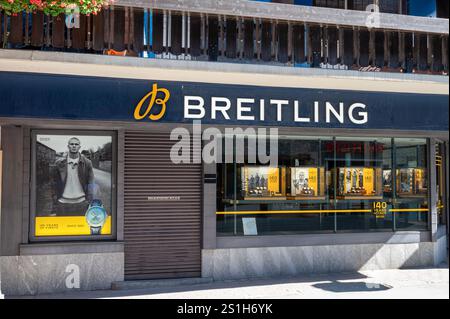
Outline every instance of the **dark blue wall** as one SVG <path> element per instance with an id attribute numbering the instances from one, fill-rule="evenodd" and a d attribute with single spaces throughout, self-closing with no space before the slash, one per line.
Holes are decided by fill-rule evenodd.
<path id="1" fill-rule="evenodd" d="M 436 1 L 434 0 L 411 0 L 409 1 L 408 2 L 408 9 L 409 15 L 417 16 L 432 17 L 436 17 Z"/>
<path id="2" fill-rule="evenodd" d="M 333 90 L 294 88 L 260 87 L 253 86 L 157 81 L 159 87 L 169 89 L 171 95 L 165 116 L 160 122 L 189 123 L 193 121 L 184 118 L 184 95 L 203 96 L 208 107 L 211 96 L 226 97 L 234 102 L 230 111 L 231 121 L 220 118 L 212 120 L 207 108 L 207 117 L 202 121 L 207 124 L 244 125 L 261 125 L 301 127 L 379 129 L 418 130 L 448 130 L 448 95 L 439 95 Z M 22 73 L 0 72 L 0 117 L 18 117 L 56 119 L 68 119 L 104 121 L 108 120 L 135 121 L 133 116 L 135 107 L 142 98 L 151 91 L 154 81 L 126 79 L 103 78 Z M 364 103 L 369 114 L 368 124 L 356 125 L 348 120 L 343 124 L 335 120 L 326 124 L 321 110 L 320 123 L 299 123 L 294 121 L 294 109 L 292 104 L 283 108 L 283 122 L 277 121 L 276 107 L 268 105 L 270 99 L 300 100 L 301 116 L 312 117 L 313 104 L 317 100 L 323 108 L 326 101 L 337 107 L 342 101 L 347 109 L 352 103 Z M 266 99 L 266 121 L 259 121 L 259 105 L 255 103 L 254 111 L 257 121 L 237 121 L 235 102 L 237 98 Z"/>

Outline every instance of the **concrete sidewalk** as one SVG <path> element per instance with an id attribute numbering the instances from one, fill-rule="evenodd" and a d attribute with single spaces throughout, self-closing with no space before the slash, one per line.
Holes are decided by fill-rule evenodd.
<path id="1" fill-rule="evenodd" d="M 303 276 L 299 277 L 237 281 L 215 282 L 206 284 L 186 285 L 172 287 L 132 290 L 112 290 L 89 292 L 76 292 L 64 294 L 33 296 L 21 298 L 104 298 L 121 299 L 125 298 L 158 299 L 294 299 L 341 299 L 345 298 L 358 299 L 449 299 L 449 273 L 448 266 L 439 268 L 425 269 L 391 270 L 365 271 L 354 273 Z"/>

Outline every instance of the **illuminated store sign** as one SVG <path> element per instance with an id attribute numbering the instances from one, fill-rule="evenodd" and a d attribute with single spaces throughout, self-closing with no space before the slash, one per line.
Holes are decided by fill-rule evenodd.
<path id="1" fill-rule="evenodd" d="M 0 108 L 0 117 L 15 117 L 101 121 L 117 121 L 141 123 L 147 122 L 191 124 L 195 120 L 201 120 L 203 124 L 218 125 L 261 126 L 319 128 L 377 129 L 427 131 L 448 131 L 448 95 L 432 94 L 354 91 L 329 89 L 264 87 L 239 85 L 123 79 L 6 72 L 0 72 L 0 93 L 2 97 Z"/>

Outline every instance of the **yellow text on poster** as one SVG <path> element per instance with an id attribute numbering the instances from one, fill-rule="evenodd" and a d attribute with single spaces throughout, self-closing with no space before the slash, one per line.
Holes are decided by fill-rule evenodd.
<path id="1" fill-rule="evenodd" d="M 270 192 L 279 193 L 280 191 L 279 171 L 279 169 L 277 168 L 270 168 L 268 171 L 268 189 Z"/>
<path id="2" fill-rule="evenodd" d="M 91 235 L 90 227 L 87 223 L 85 216 L 69 216 L 67 217 L 36 217 L 35 228 L 35 236 L 39 237 L 42 236 L 86 236 Z M 101 230 L 101 235 L 111 235 L 111 216 L 108 216 L 106 221 Z"/>
<path id="3" fill-rule="evenodd" d="M 363 178 L 364 178 L 363 182 L 363 186 L 366 191 L 366 192 L 368 195 L 372 195 L 374 188 L 374 170 L 371 168 L 364 168 L 363 171 Z"/>
<path id="4" fill-rule="evenodd" d="M 316 168 L 309 168 L 308 173 L 308 178 L 309 176 L 308 182 L 308 186 L 314 190 L 314 193 L 317 197 L 318 193 L 318 169 Z"/>

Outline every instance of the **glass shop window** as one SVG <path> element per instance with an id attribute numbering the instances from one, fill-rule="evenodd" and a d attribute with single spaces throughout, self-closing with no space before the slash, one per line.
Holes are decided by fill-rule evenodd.
<path id="1" fill-rule="evenodd" d="M 366 8 L 370 5 L 374 4 L 374 1 L 372 0 L 349 0 L 348 3 L 348 5 L 349 9 L 354 10 L 362 11 L 366 11 Z"/>
<path id="2" fill-rule="evenodd" d="M 335 8 L 344 9 L 345 7 L 345 0 L 315 0 L 313 3 L 314 6 L 321 7 Z"/>
<path id="3" fill-rule="evenodd" d="M 398 211 L 396 221 L 396 228 L 401 229 L 423 229 L 427 227 L 428 221 L 428 176 L 427 153 L 427 143 L 426 139 L 403 139 L 399 138 L 395 139 L 396 155 L 396 190 L 395 194 L 396 208 Z"/>
<path id="4" fill-rule="evenodd" d="M 337 138 L 335 151 L 336 157 L 336 168 L 333 172 L 334 184 L 336 188 L 333 193 L 336 200 L 336 207 L 341 213 L 337 213 L 337 229 L 342 230 L 390 230 L 393 226 L 393 218 L 391 213 L 387 211 L 376 215 L 372 212 L 374 205 L 392 205 L 391 189 L 392 181 L 391 177 L 392 167 L 391 151 L 392 147 L 390 138 Z"/>
<path id="5" fill-rule="evenodd" d="M 380 1 L 379 2 L 380 12 L 385 13 L 398 14 L 402 13 L 400 11 L 400 2 L 397 0 L 391 1 L 393 0 L 382 0 Z"/>
<path id="6" fill-rule="evenodd" d="M 243 235 L 252 234 L 256 231 L 257 235 L 297 233 L 316 231 L 333 231 L 333 216 L 325 212 L 330 208 L 326 190 L 327 180 L 326 168 L 330 159 L 323 158 L 325 146 L 332 142 L 332 138 L 292 138 L 284 137 L 279 139 L 278 148 L 278 165 L 274 167 L 258 163 L 251 163 L 218 164 L 218 206 L 220 211 L 217 217 L 218 231 L 219 235 Z"/>
<path id="7" fill-rule="evenodd" d="M 413 229 L 426 230 L 428 223 L 428 204 L 427 139 L 313 137 L 281 136 L 278 140 L 278 160 L 276 166 L 248 160 L 257 153 L 258 147 L 245 148 L 243 160 L 235 160 L 230 163 L 217 165 L 217 232 L 219 236 L 278 235 L 307 233 L 389 231 L 400 229 Z M 235 151 L 238 149 L 236 140 L 228 138 Z M 266 139 L 266 149 L 269 149 L 270 141 Z"/>

